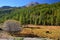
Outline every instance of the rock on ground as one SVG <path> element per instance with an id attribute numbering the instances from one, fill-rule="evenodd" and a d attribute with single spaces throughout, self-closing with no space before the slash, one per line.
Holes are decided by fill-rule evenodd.
<path id="1" fill-rule="evenodd" d="M 45 38 L 25 38 L 22 40 L 51 40 L 53 39 Z"/>

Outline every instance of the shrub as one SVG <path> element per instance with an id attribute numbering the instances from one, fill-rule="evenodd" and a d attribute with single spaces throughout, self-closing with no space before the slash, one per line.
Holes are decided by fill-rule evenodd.
<path id="1" fill-rule="evenodd" d="M 21 30 L 22 28 L 21 24 L 17 21 L 15 20 L 8 20 L 4 22 L 3 26 L 3 30 L 6 31 L 12 32 L 15 31 L 16 32 Z"/>

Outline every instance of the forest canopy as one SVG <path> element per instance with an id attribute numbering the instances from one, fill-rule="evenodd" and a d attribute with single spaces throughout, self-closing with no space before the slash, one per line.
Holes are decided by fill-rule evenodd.
<path id="1" fill-rule="evenodd" d="M 56 3 L 50 4 L 38 4 L 34 6 L 25 7 L 25 6 L 20 8 L 16 8 L 8 9 L 0 9 L 0 23 L 2 23 L 7 20 L 9 19 L 13 19 L 18 21 L 22 24 L 28 24 L 41 25 L 60 25 L 60 2 Z"/>

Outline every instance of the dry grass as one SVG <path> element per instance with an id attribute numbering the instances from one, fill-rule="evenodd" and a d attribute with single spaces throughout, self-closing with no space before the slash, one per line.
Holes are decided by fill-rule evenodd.
<path id="1" fill-rule="evenodd" d="M 28 29 L 26 26 L 19 34 L 32 34 L 36 35 L 40 37 L 47 38 L 59 39 L 60 37 L 60 26 L 45 26 L 33 25 L 28 25 Z M 31 28 L 30 29 L 30 27 L 31 27 Z"/>

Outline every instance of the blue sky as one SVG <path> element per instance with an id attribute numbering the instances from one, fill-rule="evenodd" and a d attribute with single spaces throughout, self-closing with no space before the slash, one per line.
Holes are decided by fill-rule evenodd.
<path id="1" fill-rule="evenodd" d="M 20 6 L 23 6 L 29 3 L 30 2 L 39 2 L 40 4 L 43 3 L 49 3 L 60 2 L 60 0 L 0 0 L 0 7 L 3 6 L 18 6 L 16 7 Z"/>

